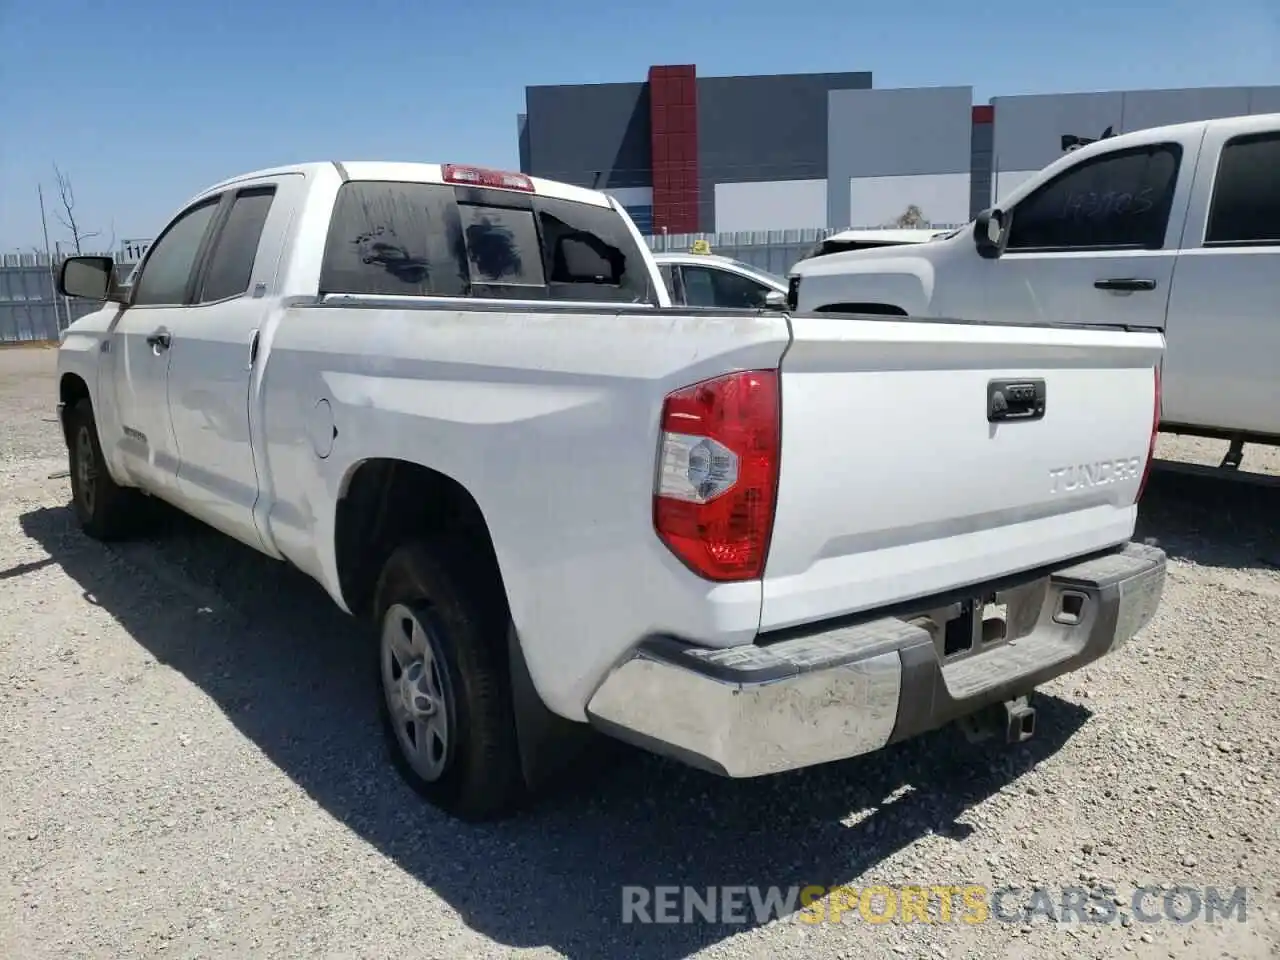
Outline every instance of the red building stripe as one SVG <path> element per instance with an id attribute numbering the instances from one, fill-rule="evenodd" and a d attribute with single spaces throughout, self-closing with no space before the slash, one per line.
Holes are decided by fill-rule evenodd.
<path id="1" fill-rule="evenodd" d="M 694 65 L 650 66 L 648 80 L 651 108 L 651 145 L 654 233 L 692 233 L 698 231 L 698 162 L 696 69 Z"/>
<path id="2" fill-rule="evenodd" d="M 975 105 L 972 109 L 972 123 L 993 123 L 994 119 L 994 107 L 991 105 Z"/>

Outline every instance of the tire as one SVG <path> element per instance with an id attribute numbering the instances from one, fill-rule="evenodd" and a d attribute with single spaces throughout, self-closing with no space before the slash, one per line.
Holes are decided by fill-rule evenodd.
<path id="1" fill-rule="evenodd" d="M 101 541 L 120 540 L 137 532 L 142 525 L 146 504 L 139 491 L 116 484 L 108 472 L 101 447 L 91 402 L 87 398 L 79 401 L 68 411 L 65 421 L 73 508 L 80 526 L 87 535 Z"/>
<path id="2" fill-rule="evenodd" d="M 507 661 L 506 637 L 509 614 L 496 572 L 465 539 L 444 538 L 426 543 L 411 543 L 396 550 L 384 566 L 375 592 L 380 716 L 387 747 L 398 773 L 419 795 L 451 816 L 470 822 L 494 820 L 514 813 L 525 797 Z"/>

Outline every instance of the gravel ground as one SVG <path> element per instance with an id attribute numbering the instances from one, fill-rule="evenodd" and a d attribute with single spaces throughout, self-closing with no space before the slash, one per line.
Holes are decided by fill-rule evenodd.
<path id="1" fill-rule="evenodd" d="M 1124 652 L 1044 688 L 1036 738 L 1016 748 L 971 745 L 947 730 L 863 759 L 756 781 L 728 782 L 622 748 L 522 819 L 481 829 L 457 826 L 421 803 L 395 777 L 382 753 L 364 633 L 305 578 L 187 522 L 151 540 L 107 549 L 78 534 L 69 511 L 64 452 L 52 421 L 53 351 L 0 350 L 0 614 L 6 627 L 0 670 L 0 956 L 7 958 L 255 957 L 310 958 L 554 957 L 776 957 L 787 947 L 813 958 L 1276 957 L 1280 938 L 1280 709 L 1280 668 L 1273 643 L 1280 606 L 1280 489 L 1160 472 L 1153 477 L 1139 532 L 1159 539 L 1174 557 L 1165 602 L 1153 624 Z M 866 923 L 821 923 L 622 925 L 622 885 L 875 885 L 1115 886 L 1121 905 L 1115 923 Z M 1248 887 L 1246 921 L 1128 922 L 1130 890 L 1143 884 Z M 1163 458 L 1216 463 L 1223 446 L 1162 437 Z M 1277 452 L 1251 449 L 1244 469 L 1280 476 Z"/>

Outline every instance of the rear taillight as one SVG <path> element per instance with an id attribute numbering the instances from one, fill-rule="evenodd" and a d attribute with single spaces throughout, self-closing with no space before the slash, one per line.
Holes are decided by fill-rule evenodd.
<path id="1" fill-rule="evenodd" d="M 444 164 L 443 169 L 443 179 L 449 183 L 514 190 L 526 192 L 534 192 L 534 185 L 530 178 L 522 174 L 454 164 Z"/>
<path id="2" fill-rule="evenodd" d="M 665 399 L 661 421 L 662 434 L 654 498 L 654 526 L 662 542 L 696 574 L 713 581 L 747 581 L 762 577 L 774 519 L 780 455 L 780 396 L 777 370 L 757 370 L 731 374 L 702 382 L 671 393 Z"/>
<path id="3" fill-rule="evenodd" d="M 1154 407 L 1148 455 L 1136 497 L 1135 503 L 1141 499 L 1151 471 L 1159 429 L 1161 405 L 1161 378 L 1160 369 L 1157 365 L 1154 369 Z"/>

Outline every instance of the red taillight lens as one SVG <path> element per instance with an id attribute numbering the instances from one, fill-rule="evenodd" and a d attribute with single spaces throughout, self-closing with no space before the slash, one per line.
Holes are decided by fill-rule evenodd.
<path id="1" fill-rule="evenodd" d="M 1154 407 L 1151 432 L 1148 455 L 1135 501 L 1135 503 L 1140 500 L 1145 490 L 1152 466 L 1159 428 L 1161 404 L 1161 378 L 1160 369 L 1157 365 L 1154 369 Z"/>
<path id="2" fill-rule="evenodd" d="M 780 455 L 780 396 L 777 370 L 739 372 L 699 383 L 667 395 L 661 418 L 662 437 L 654 499 L 654 526 L 662 542 L 698 575 L 713 581 L 744 581 L 760 578 L 763 573 L 774 517 Z"/>

